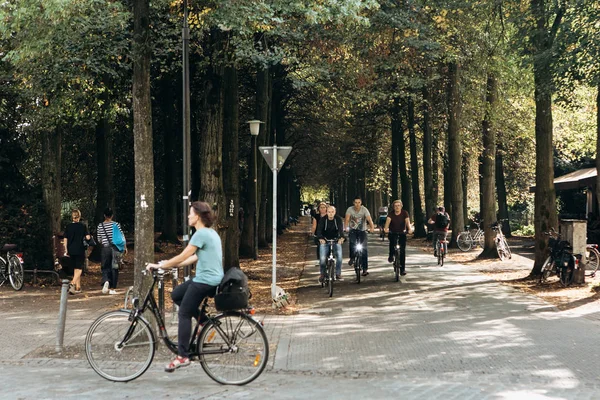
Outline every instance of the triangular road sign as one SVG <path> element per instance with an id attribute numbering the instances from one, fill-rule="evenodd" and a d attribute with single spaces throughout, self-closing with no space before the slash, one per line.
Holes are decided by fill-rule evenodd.
<path id="1" fill-rule="evenodd" d="M 276 153 L 277 159 L 277 164 L 276 168 L 278 171 L 282 167 L 290 153 L 293 147 L 289 146 L 280 146 L 276 147 L 277 155 Z M 259 148 L 260 152 L 265 160 L 268 164 L 271 170 L 274 170 L 273 161 L 273 155 L 274 147 L 266 146 L 260 146 Z"/>

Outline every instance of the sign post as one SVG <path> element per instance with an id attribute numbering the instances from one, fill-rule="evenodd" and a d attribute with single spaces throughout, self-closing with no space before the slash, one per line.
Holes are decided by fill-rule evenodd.
<path id="1" fill-rule="evenodd" d="M 273 173 L 273 211 L 272 258 L 272 284 L 271 291 L 273 299 L 277 298 L 276 293 L 276 249 L 277 227 L 277 172 L 282 166 L 293 148 L 289 146 L 280 146 L 275 145 L 271 147 L 262 146 L 258 147 L 262 155 L 268 164 Z"/>

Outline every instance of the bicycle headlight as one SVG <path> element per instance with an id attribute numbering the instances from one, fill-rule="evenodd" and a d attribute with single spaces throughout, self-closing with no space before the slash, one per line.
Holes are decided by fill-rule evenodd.
<path id="1" fill-rule="evenodd" d="M 400 249 L 400 245 L 396 245 L 395 247 L 396 249 Z"/>
<path id="2" fill-rule="evenodd" d="M 359 251 L 361 251 L 363 248 L 362 244 L 357 244 L 356 246 L 356 250 Z"/>

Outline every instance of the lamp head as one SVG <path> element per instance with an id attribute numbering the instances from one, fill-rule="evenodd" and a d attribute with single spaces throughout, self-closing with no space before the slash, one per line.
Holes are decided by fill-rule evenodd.
<path id="1" fill-rule="evenodd" d="M 263 122 L 259 120 L 250 120 L 246 122 L 250 125 L 250 132 L 252 136 L 258 136 L 260 129 L 260 124 L 264 123 Z"/>

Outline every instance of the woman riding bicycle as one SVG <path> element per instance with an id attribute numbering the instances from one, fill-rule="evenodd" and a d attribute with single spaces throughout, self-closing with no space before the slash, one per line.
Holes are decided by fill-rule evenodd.
<path id="1" fill-rule="evenodd" d="M 336 215 L 336 208 L 330 205 L 327 209 L 327 216 L 320 219 L 316 232 L 316 236 L 320 243 L 320 275 L 319 282 L 322 282 L 325 276 L 326 270 L 326 261 L 329 251 L 326 242 L 328 240 L 336 240 L 337 238 L 338 243 L 334 245 L 334 256 L 336 260 L 336 280 L 341 280 L 342 250 L 342 246 L 341 245 L 345 239 L 343 231 L 343 222 L 342 218 Z"/>
<path id="2" fill-rule="evenodd" d="M 396 242 L 400 245 L 400 275 L 406 275 L 405 268 L 405 251 L 407 238 L 405 233 L 412 233 L 413 229 L 410 222 L 410 218 L 408 212 L 402 209 L 403 204 L 401 200 L 396 200 L 392 203 L 393 211 L 388 216 L 385 224 L 384 231 L 389 234 L 389 251 L 388 262 L 392 263 L 394 261 L 394 257 Z"/>
<path id="3" fill-rule="evenodd" d="M 197 262 L 195 277 L 176 287 L 171 294 L 174 303 L 179 306 L 178 319 L 178 356 L 165 367 L 165 372 L 171 372 L 180 367 L 188 366 L 190 362 L 189 355 L 189 346 L 192 328 L 192 317 L 199 319 L 199 306 L 205 297 L 214 295 L 217 287 L 221 282 L 224 275 L 222 263 L 222 251 L 220 238 L 216 231 L 210 228 L 213 224 L 215 217 L 210 206 L 204 202 L 192 202 L 188 218 L 188 225 L 195 227 L 196 231 L 185 249 L 178 255 L 159 264 L 150 263 L 146 265 L 147 270 L 162 268 L 167 269 L 188 265 Z"/>

